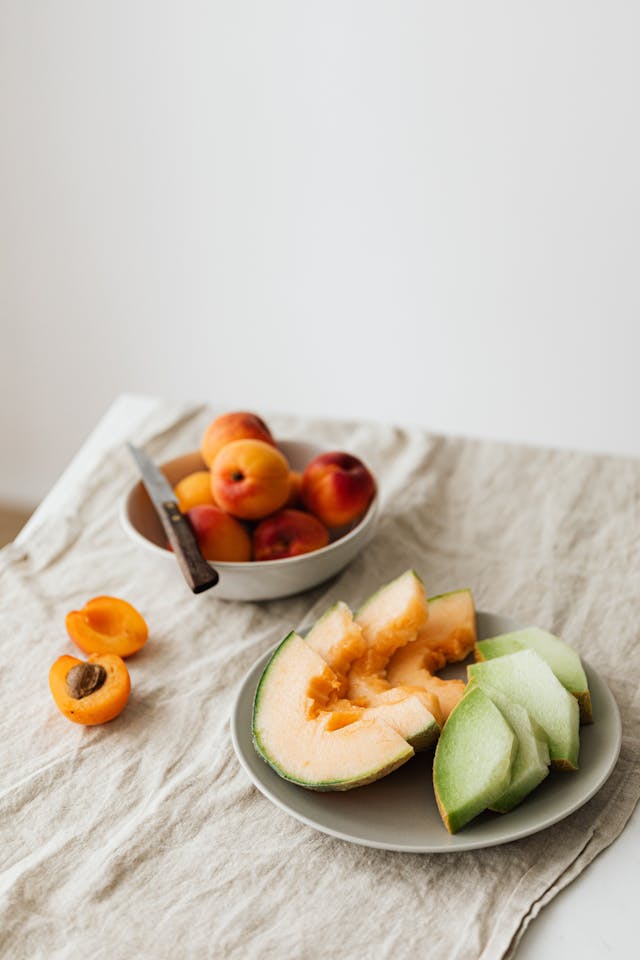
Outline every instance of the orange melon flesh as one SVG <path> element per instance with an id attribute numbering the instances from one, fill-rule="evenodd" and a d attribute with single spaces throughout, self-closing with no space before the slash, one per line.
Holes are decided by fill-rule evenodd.
<path id="1" fill-rule="evenodd" d="M 352 612 L 345 602 L 339 601 L 324 614 L 314 625 L 305 638 L 305 642 L 320 655 L 339 677 L 345 678 L 353 662 L 363 655 L 366 649 L 366 643 L 360 625 L 354 621 Z"/>
<path id="2" fill-rule="evenodd" d="M 438 698 L 444 720 L 448 717 L 463 695 L 465 688 L 464 682 L 459 680 L 444 680 L 432 674 L 448 663 L 465 659 L 474 648 L 477 639 L 475 606 L 471 590 L 463 589 L 437 596 L 428 601 L 429 613 L 427 621 L 419 630 L 416 638 L 395 652 L 388 663 L 386 672 L 387 680 L 394 685 L 414 685 L 429 691 Z"/>
<path id="3" fill-rule="evenodd" d="M 360 625 L 368 650 L 374 650 L 382 656 L 388 658 L 398 649 L 410 641 L 415 640 L 418 630 L 423 627 L 429 617 L 429 607 L 423 583 L 413 570 L 408 570 L 398 578 L 383 587 L 370 597 L 356 613 L 356 622 Z"/>
<path id="4" fill-rule="evenodd" d="M 360 625 L 355 621 L 349 608 L 344 602 L 338 602 L 319 619 L 305 638 L 305 642 L 321 656 L 341 680 L 338 699 L 325 705 L 334 712 L 328 722 L 332 730 L 360 718 L 380 717 L 417 749 L 425 749 L 432 744 L 439 734 L 441 720 L 437 699 L 420 690 L 391 689 L 384 679 L 375 677 L 371 672 L 371 659 L 378 655 L 372 650 L 366 651 L 366 645 Z M 355 660 L 367 671 L 367 688 L 360 691 L 361 695 L 345 699 L 343 695 L 348 692 L 347 673 Z M 370 688 L 369 683 L 378 685 L 375 694 Z"/>
<path id="5" fill-rule="evenodd" d="M 372 782 L 391 772 L 414 755 L 414 749 L 390 726 L 373 715 L 341 724 L 344 715 L 336 717 L 340 725 L 332 728 L 331 711 L 321 709 L 308 691 L 317 689 L 338 688 L 340 681 L 319 654 L 310 648 L 300 636 L 291 632 L 275 652 L 265 668 L 256 693 L 253 715 L 253 740 L 257 752 L 281 777 L 313 790 L 346 790 Z"/>

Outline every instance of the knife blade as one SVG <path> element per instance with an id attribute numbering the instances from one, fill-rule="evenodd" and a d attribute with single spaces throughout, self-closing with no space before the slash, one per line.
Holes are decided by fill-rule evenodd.
<path id="1" fill-rule="evenodd" d="M 203 557 L 196 537 L 187 517 L 180 511 L 172 489 L 166 478 L 142 448 L 127 442 L 127 446 L 139 469 L 143 483 L 149 495 L 173 550 L 186 582 L 194 593 L 200 593 L 214 586 L 219 580 L 219 574 Z"/>

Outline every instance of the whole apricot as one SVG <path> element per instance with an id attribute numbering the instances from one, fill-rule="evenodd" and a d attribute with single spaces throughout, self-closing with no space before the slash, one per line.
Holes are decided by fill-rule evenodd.
<path id="1" fill-rule="evenodd" d="M 227 444 L 218 452 L 211 468 L 211 481 L 213 496 L 221 508 L 236 517 L 249 520 L 260 519 L 281 508 L 287 500 L 290 490 L 290 467 L 284 455 L 275 447 L 256 439 L 235 440 Z"/>
<path id="2" fill-rule="evenodd" d="M 253 413 L 244 411 L 226 413 L 216 418 L 206 429 L 202 438 L 200 450 L 205 463 L 210 467 L 220 449 L 228 443 L 242 439 L 258 439 L 275 447 L 275 442 L 267 425 L 260 417 Z"/>
<path id="3" fill-rule="evenodd" d="M 130 678 L 124 661 L 116 654 L 94 654 L 85 661 L 67 655 L 59 657 L 52 666 L 49 673 L 49 686 L 56 705 L 62 714 L 73 722 L 85 725 L 94 725 L 108 722 L 120 714 L 128 702 L 130 691 Z"/>
<path id="4" fill-rule="evenodd" d="M 99 596 L 88 601 L 82 609 L 69 612 L 66 617 L 65 624 L 69 637 L 80 649 L 89 654 L 105 654 L 112 653 L 124 658 L 136 653 L 148 640 L 148 627 L 143 617 L 131 604 L 119 598 L 108 596 Z"/>
<path id="5" fill-rule="evenodd" d="M 181 513 L 186 513 L 193 507 L 203 505 L 214 505 L 215 501 L 211 489 L 211 479 L 209 470 L 198 470 L 186 476 L 176 484 L 173 491 Z"/>
<path id="6" fill-rule="evenodd" d="M 239 521 L 219 507 L 210 505 L 202 505 L 190 509 L 187 514 L 196 535 L 203 556 L 209 561 L 232 562 L 245 562 L 251 560 L 251 539 L 249 533 Z"/>

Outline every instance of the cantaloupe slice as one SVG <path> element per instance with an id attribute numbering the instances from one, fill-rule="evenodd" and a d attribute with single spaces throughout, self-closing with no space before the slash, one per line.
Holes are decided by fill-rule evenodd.
<path id="1" fill-rule="evenodd" d="M 373 716 L 336 726 L 331 723 L 332 712 L 325 708 L 340 688 L 340 680 L 319 654 L 310 648 L 299 635 L 291 633 L 283 641 L 267 663 L 256 692 L 253 714 L 253 741 L 258 754 L 283 778 L 313 790 L 346 790 L 375 781 L 399 767 L 414 755 L 414 749 L 386 723 Z"/>
<path id="2" fill-rule="evenodd" d="M 578 768 L 579 740 L 579 710 L 577 701 L 562 685 L 546 662 L 533 650 L 527 649 L 490 660 L 469 665 L 467 669 L 469 680 L 485 681 L 511 699 L 522 705 L 544 731 L 548 741 L 552 766 L 573 771 Z"/>
<path id="3" fill-rule="evenodd" d="M 467 691 L 462 699 L 452 712 L 442 732 L 436 748 L 433 769 L 433 784 L 439 811 L 445 825 L 450 833 L 454 833 L 492 804 L 504 793 L 510 782 L 512 767 L 517 750 L 517 738 L 501 712 L 479 686 L 475 685 Z"/>
<path id="4" fill-rule="evenodd" d="M 356 613 L 355 619 L 361 628 L 368 650 L 375 650 L 377 654 L 388 659 L 394 652 L 408 642 L 415 639 L 417 632 L 425 623 L 429 614 L 428 603 L 423 583 L 414 570 L 409 570 L 381 588 L 368 599 Z"/>
<path id="5" fill-rule="evenodd" d="M 490 804 L 490 808 L 497 812 L 506 813 L 517 805 L 546 778 L 549 772 L 550 757 L 547 739 L 544 732 L 523 707 L 483 680 L 472 680 L 472 685 L 477 684 L 499 709 L 515 733 L 518 743 L 518 748 L 512 768 L 510 781 L 506 791 Z"/>
<path id="6" fill-rule="evenodd" d="M 475 655 L 477 661 L 488 660 L 524 649 L 533 649 L 545 660 L 564 687 L 577 698 L 580 710 L 580 719 L 582 723 L 592 723 L 592 708 L 587 679 L 578 653 L 568 644 L 560 638 L 547 631 L 537 627 L 529 627 L 476 642 Z"/>
<path id="7" fill-rule="evenodd" d="M 366 643 L 360 625 L 354 621 L 352 612 L 345 602 L 339 601 L 331 607 L 318 619 L 305 638 L 305 642 L 320 655 L 337 675 L 344 679 L 346 689 L 346 677 L 354 661 L 361 657 L 366 651 Z"/>
<path id="8" fill-rule="evenodd" d="M 428 618 L 418 632 L 416 639 L 397 650 L 389 660 L 386 675 L 391 684 L 414 685 L 428 690 L 438 697 L 443 718 L 447 718 L 464 693 L 465 683 L 458 680 L 444 680 L 432 675 L 447 663 L 464 660 L 474 648 L 477 636 L 475 606 L 471 589 L 461 589 L 437 596 L 428 600 Z"/>
<path id="9" fill-rule="evenodd" d="M 363 719 L 377 716 L 385 721 L 413 746 L 416 751 L 426 749 L 438 738 L 440 727 L 437 701 L 425 692 L 419 690 L 391 689 L 382 678 L 373 693 L 368 686 L 365 692 L 361 687 L 354 703 L 343 696 L 348 690 L 346 675 L 355 660 L 360 659 L 364 653 L 366 645 L 360 625 L 354 621 L 351 611 L 345 603 L 339 601 L 325 613 L 314 625 L 305 638 L 305 642 L 323 658 L 340 679 L 340 699 L 334 704 L 328 704 L 328 708 L 334 710 L 342 717 L 354 716 L 353 711 L 359 709 Z M 337 718 L 332 718 L 331 725 L 339 722 Z M 377 683 L 376 678 L 371 677 L 371 683 Z"/>

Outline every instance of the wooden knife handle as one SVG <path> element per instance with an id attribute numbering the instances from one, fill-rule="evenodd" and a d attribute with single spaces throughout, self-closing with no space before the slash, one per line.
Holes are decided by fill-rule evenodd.
<path id="1" fill-rule="evenodd" d="M 200 593 L 215 585 L 220 580 L 217 572 L 203 557 L 195 535 L 187 517 L 181 513 L 175 502 L 168 501 L 163 504 L 164 513 L 163 526 L 186 581 L 194 593 Z"/>

